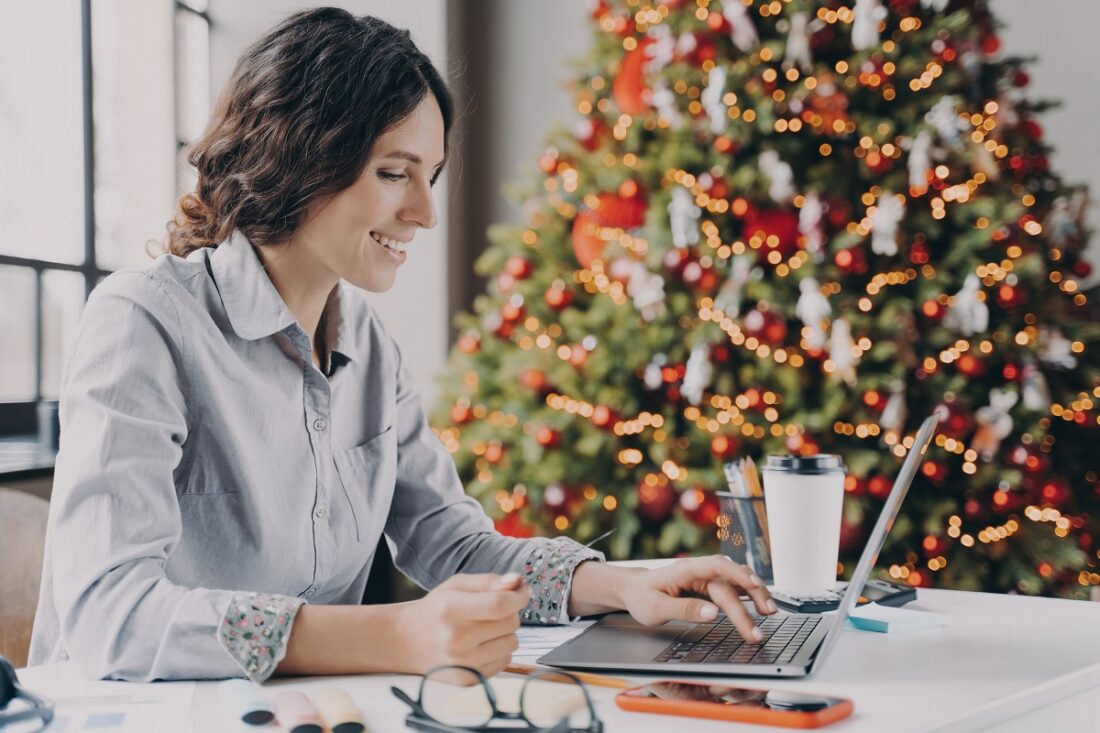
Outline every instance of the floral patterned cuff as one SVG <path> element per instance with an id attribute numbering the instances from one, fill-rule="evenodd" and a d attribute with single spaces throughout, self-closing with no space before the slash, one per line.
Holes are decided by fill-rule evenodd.
<path id="1" fill-rule="evenodd" d="M 234 595 L 218 629 L 219 642 L 240 665 L 248 678 L 258 684 L 269 678 L 285 655 L 291 627 L 297 612 L 304 603 L 302 599 L 274 594 L 241 592 Z"/>
<path id="2" fill-rule="evenodd" d="M 528 605 L 521 613 L 521 621 L 525 624 L 549 625 L 570 623 L 573 619 L 568 616 L 568 602 L 573 573 L 577 565 L 586 560 L 604 561 L 603 553 L 595 551 L 566 538 L 558 538 L 548 542 L 540 541 L 525 562 L 522 571 L 522 576 L 531 589 L 531 598 Z"/>

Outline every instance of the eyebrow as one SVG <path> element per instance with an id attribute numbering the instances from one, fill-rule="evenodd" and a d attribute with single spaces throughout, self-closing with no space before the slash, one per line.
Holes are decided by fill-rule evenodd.
<path id="1" fill-rule="evenodd" d="M 402 150 L 396 150 L 380 156 L 382 159 L 403 159 L 418 165 L 423 163 L 422 158 L 414 153 Z M 436 165 L 436 168 L 440 168 L 445 164 L 445 159 Z"/>

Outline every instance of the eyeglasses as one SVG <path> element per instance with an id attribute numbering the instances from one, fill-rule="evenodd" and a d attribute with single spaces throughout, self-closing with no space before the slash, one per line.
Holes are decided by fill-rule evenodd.
<path id="1" fill-rule="evenodd" d="M 503 699 L 498 703 L 497 694 L 484 676 L 472 668 L 460 666 L 443 666 L 424 674 L 415 702 L 401 688 L 391 687 L 393 694 L 408 705 L 412 712 L 405 718 L 407 727 L 432 733 L 466 733 L 470 731 L 516 731 L 546 733 L 603 733 L 603 724 L 597 717 L 588 691 L 580 680 L 566 672 L 550 671 L 530 676 L 524 682 L 517 699 Z M 488 725 L 495 720 L 518 721 L 525 725 L 501 727 Z"/>
<path id="2" fill-rule="evenodd" d="M 42 725 L 41 730 L 46 728 L 54 718 L 54 707 L 53 703 L 22 688 L 12 664 L 5 658 L 0 655 L 0 729 L 15 723 L 39 719 Z M 15 700 L 22 700 L 30 706 L 8 711 L 8 706 Z"/>

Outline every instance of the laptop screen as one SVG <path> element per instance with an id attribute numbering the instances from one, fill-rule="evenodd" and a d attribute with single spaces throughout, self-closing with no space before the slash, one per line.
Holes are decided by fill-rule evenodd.
<path id="1" fill-rule="evenodd" d="M 826 656 L 839 638 L 848 617 L 860 597 L 888 534 L 892 527 L 922 458 L 930 443 L 938 423 L 938 416 L 932 415 L 924 421 L 915 439 L 881 512 L 839 605 L 837 612 L 837 620 L 828 631 L 813 661 L 813 667 Z"/>

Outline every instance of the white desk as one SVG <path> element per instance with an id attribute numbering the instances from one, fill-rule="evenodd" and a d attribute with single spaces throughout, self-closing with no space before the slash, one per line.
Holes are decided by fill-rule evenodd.
<path id="1" fill-rule="evenodd" d="M 847 630 L 822 668 L 810 679 L 777 681 L 742 679 L 740 684 L 798 689 L 849 697 L 856 704 L 854 716 L 828 728 L 833 731 L 915 732 L 981 730 L 995 725 L 998 731 L 1094 730 L 1100 709 L 1100 603 L 923 589 L 909 607 L 942 613 L 945 625 L 940 629 L 886 634 Z M 308 692 L 335 685 L 345 688 L 362 707 L 372 733 L 402 730 L 406 708 L 388 690 L 393 683 L 415 693 L 418 677 L 376 675 L 338 678 L 283 678 L 270 681 L 265 687 L 299 689 Z M 614 704 L 615 689 L 589 688 L 608 733 L 666 733 L 670 724 L 702 733 L 732 730 L 729 723 L 622 712 Z M 224 717 L 211 682 L 196 684 L 191 721 L 165 721 L 161 733 L 243 730 Z M 71 681 L 79 676 L 69 663 L 24 669 L 18 674 L 28 688 L 57 699 L 74 694 Z M 773 731 L 778 729 L 738 724 L 738 731 Z M 110 683 L 127 692 L 141 685 Z"/>

